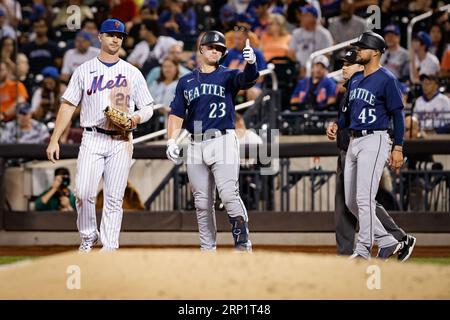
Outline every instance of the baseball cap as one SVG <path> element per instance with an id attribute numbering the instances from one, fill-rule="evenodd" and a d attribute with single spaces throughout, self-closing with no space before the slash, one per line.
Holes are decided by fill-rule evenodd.
<path id="1" fill-rule="evenodd" d="M 91 35 L 87 32 L 82 30 L 80 31 L 76 34 L 76 38 L 80 37 L 91 42 Z"/>
<path id="2" fill-rule="evenodd" d="M 59 72 L 57 68 L 52 66 L 49 66 L 42 69 L 41 74 L 45 77 L 50 77 L 54 79 L 58 79 L 59 77 Z"/>
<path id="3" fill-rule="evenodd" d="M 329 66 L 329 60 L 326 56 L 322 55 L 320 55 L 313 59 L 313 64 L 317 64 L 318 63 L 322 64 L 325 68 L 328 68 Z"/>
<path id="4" fill-rule="evenodd" d="M 254 0 L 253 5 L 255 6 L 253 7 L 258 7 L 263 5 L 270 4 L 271 2 L 271 0 Z"/>
<path id="5" fill-rule="evenodd" d="M 144 5 L 150 7 L 148 8 L 154 9 L 159 7 L 159 1 L 157 0 L 146 0 L 144 3 Z"/>
<path id="6" fill-rule="evenodd" d="M 253 17 L 250 14 L 246 13 L 241 13 L 243 14 L 238 14 L 236 17 L 236 22 L 247 23 L 245 24 L 253 25 L 254 21 L 255 21 Z"/>
<path id="7" fill-rule="evenodd" d="M 219 15 L 221 23 L 222 22 L 230 22 L 235 20 L 236 11 L 235 11 L 234 7 L 228 4 L 226 4 L 221 7 Z"/>
<path id="8" fill-rule="evenodd" d="M 0 16 L 5 16 L 5 12 L 0 8 Z"/>
<path id="9" fill-rule="evenodd" d="M 437 75 L 433 74 L 421 74 L 420 77 L 420 81 L 422 81 L 426 79 L 433 81 L 436 81 L 434 82 L 439 83 L 439 79 Z"/>
<path id="10" fill-rule="evenodd" d="M 100 33 L 110 33 L 114 32 L 123 34 L 125 37 L 127 34 L 125 27 L 125 24 L 121 21 L 115 18 L 109 18 L 111 19 L 107 19 L 101 24 Z"/>
<path id="11" fill-rule="evenodd" d="M 17 105 L 17 107 L 18 113 L 24 115 L 28 114 L 31 110 L 31 107 L 30 103 L 26 102 L 22 102 Z"/>
<path id="12" fill-rule="evenodd" d="M 430 35 L 427 32 L 421 31 L 419 32 L 412 37 L 415 39 L 417 39 L 428 48 L 431 46 L 432 42 Z"/>
<path id="13" fill-rule="evenodd" d="M 351 49 L 345 53 L 344 57 L 343 57 L 340 59 L 351 64 L 355 64 L 356 63 L 357 55 L 357 51 L 355 49 Z"/>
<path id="14" fill-rule="evenodd" d="M 398 37 L 401 33 L 400 34 L 400 29 L 397 25 L 391 24 L 385 27 L 383 31 L 384 33 L 384 35 L 388 33 L 393 33 L 397 35 Z"/>
<path id="15" fill-rule="evenodd" d="M 318 18 L 318 12 L 316 8 L 310 5 L 304 5 L 306 6 L 301 6 L 299 7 L 299 11 L 303 13 L 308 13 L 312 14 L 315 18 Z"/>

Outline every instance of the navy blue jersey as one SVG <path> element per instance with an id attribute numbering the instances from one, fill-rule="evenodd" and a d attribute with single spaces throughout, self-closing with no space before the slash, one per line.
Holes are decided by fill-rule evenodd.
<path id="1" fill-rule="evenodd" d="M 373 130 L 388 129 L 390 125 L 390 116 L 396 111 L 403 109 L 402 95 L 400 88 L 400 84 L 393 74 L 382 66 L 381 68 L 366 77 L 362 71 L 355 73 L 349 81 L 348 89 L 349 93 L 348 97 L 350 114 L 350 123 L 349 128 L 355 130 Z"/>
<path id="2" fill-rule="evenodd" d="M 254 85 L 259 75 L 256 69 L 256 63 L 252 65 L 248 63 L 243 72 L 236 70 L 229 69 L 223 66 L 219 66 L 216 70 L 210 73 L 202 73 L 197 69 L 187 74 L 180 79 L 177 85 L 175 96 L 170 106 L 171 110 L 170 113 L 181 118 L 185 119 L 186 129 L 191 133 L 203 133 L 207 130 L 212 129 L 223 130 L 235 128 L 235 111 L 234 100 L 239 90 L 243 89 L 247 89 Z"/>

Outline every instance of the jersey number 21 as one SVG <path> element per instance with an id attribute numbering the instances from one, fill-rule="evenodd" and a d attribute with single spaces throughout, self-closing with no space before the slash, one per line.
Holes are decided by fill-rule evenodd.
<path id="1" fill-rule="evenodd" d="M 227 105 L 223 102 L 222 102 L 217 105 L 216 103 L 211 103 L 210 105 L 210 109 L 209 118 L 221 118 L 225 116 L 226 112 L 225 108 L 226 106 Z"/>

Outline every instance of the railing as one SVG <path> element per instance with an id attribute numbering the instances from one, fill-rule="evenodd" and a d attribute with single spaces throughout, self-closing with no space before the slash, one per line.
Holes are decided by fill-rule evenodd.
<path id="1" fill-rule="evenodd" d="M 429 11 L 427 12 L 422 14 L 415 17 L 411 19 L 407 27 L 407 41 L 408 51 L 411 47 L 412 39 L 413 28 L 416 23 L 432 16 L 433 12 L 434 11 Z M 446 11 L 444 10 L 450 11 L 450 4 L 448 4 L 436 9 L 439 11 Z"/>

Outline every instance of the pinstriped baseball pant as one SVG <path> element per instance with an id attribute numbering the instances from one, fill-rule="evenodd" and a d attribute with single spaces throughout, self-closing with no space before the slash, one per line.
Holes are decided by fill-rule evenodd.
<path id="1" fill-rule="evenodd" d="M 239 143 L 236 135 L 234 131 L 230 131 L 229 133 L 217 138 L 204 141 L 193 142 L 188 146 L 187 155 L 187 171 L 194 198 L 198 223 L 200 240 L 200 246 L 202 250 L 212 250 L 216 249 L 216 240 L 217 230 L 214 206 L 216 193 L 215 195 L 216 186 L 219 193 L 219 196 L 230 218 L 242 217 L 245 222 L 248 222 L 248 216 L 247 211 L 239 195 L 239 185 L 238 181 L 240 160 L 239 155 Z M 251 246 L 250 241 L 248 241 L 248 246 Z M 248 236 L 248 228 L 246 231 Z"/>
<path id="2" fill-rule="evenodd" d="M 78 216 L 77 225 L 82 241 L 92 242 L 98 236 L 95 205 L 100 180 L 103 176 L 104 184 L 104 200 L 100 230 L 100 239 L 104 248 L 109 249 L 117 249 L 119 246 L 119 236 L 121 227 L 123 211 L 122 206 L 124 194 L 130 169 L 133 149 L 132 142 L 118 139 L 101 133 L 84 131 L 77 162 L 76 191 L 76 204 Z"/>

